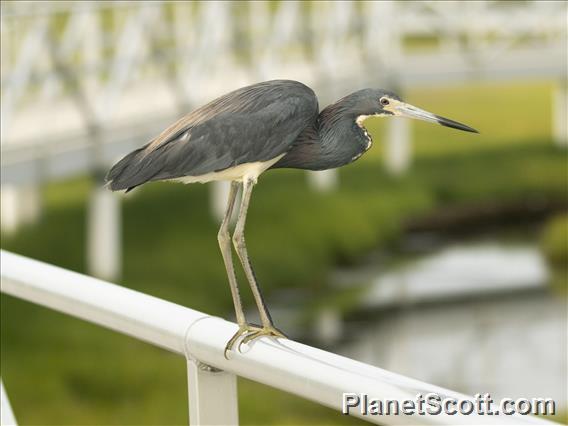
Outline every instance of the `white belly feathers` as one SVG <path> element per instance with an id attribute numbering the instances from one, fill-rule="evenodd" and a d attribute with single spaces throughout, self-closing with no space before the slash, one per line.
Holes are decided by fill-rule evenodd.
<path id="1" fill-rule="evenodd" d="M 184 183 L 184 184 L 195 183 L 204 183 L 212 181 L 236 181 L 241 182 L 244 180 L 252 180 L 256 183 L 258 176 L 269 168 L 282 158 L 286 154 L 283 154 L 271 160 L 260 162 L 245 163 L 216 172 L 212 172 L 196 176 L 188 176 L 172 179 L 171 180 Z"/>

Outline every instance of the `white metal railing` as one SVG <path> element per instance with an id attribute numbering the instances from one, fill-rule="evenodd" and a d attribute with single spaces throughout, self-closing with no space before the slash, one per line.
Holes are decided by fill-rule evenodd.
<path id="1" fill-rule="evenodd" d="M 106 327 L 182 355 L 187 359 L 188 369 L 190 424 L 238 424 L 236 376 L 244 377 L 302 397 L 341 411 L 343 394 L 348 392 L 368 394 L 369 398 L 404 400 L 415 398 L 416 394 L 436 393 L 444 397 L 471 398 L 467 396 L 289 340 L 258 339 L 241 353 L 231 352 L 228 361 L 223 355 L 225 344 L 236 330 L 236 324 L 154 297 L 77 273 L 1 250 L 1 292 L 5 293 Z M 545 420 L 524 416 L 446 416 L 362 416 L 356 411 L 355 415 L 372 422 L 384 424 L 517 424 L 551 424 Z"/>
<path id="2" fill-rule="evenodd" d="M 9 401 L 2 381 L 0 379 L 0 426 L 12 426 L 17 424 Z"/>

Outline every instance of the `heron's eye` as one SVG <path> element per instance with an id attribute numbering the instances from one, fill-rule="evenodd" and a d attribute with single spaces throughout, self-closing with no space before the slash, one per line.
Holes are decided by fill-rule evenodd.
<path id="1" fill-rule="evenodd" d="M 390 104 L 390 100 L 389 102 L 388 98 L 384 97 L 380 99 L 380 101 L 381 105 L 386 106 Z"/>

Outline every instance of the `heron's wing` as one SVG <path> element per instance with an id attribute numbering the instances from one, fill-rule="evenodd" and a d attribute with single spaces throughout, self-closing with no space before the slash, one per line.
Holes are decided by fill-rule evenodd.
<path id="1" fill-rule="evenodd" d="M 301 102 L 318 108 L 317 99 L 314 92 L 310 88 L 299 82 L 290 80 L 273 80 L 259 83 L 238 89 L 222 96 L 184 116 L 165 130 L 147 145 L 147 150 L 152 150 L 175 139 L 187 130 L 204 123 L 221 115 L 230 114 L 254 114 L 276 103 L 282 102 L 286 98 L 297 97 Z"/>
<path id="2" fill-rule="evenodd" d="M 107 177 L 111 189 L 116 190 L 125 189 L 140 185 L 148 181 L 170 179 L 186 176 L 197 176 L 226 169 L 240 164 L 271 160 L 286 152 L 298 135 L 317 118 L 318 110 L 317 100 L 310 88 L 299 90 L 298 86 L 285 85 L 287 90 L 275 90 L 273 86 L 260 92 L 240 93 L 232 96 L 233 103 L 241 106 L 228 108 L 229 100 L 226 96 L 196 111 L 173 125 L 145 147 L 131 153 L 112 168 Z"/>

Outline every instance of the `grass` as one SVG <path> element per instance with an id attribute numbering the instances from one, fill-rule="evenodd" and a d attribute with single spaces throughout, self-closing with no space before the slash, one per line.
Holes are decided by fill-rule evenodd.
<path id="1" fill-rule="evenodd" d="M 396 178 L 385 173 L 376 152 L 340 170 L 340 188 L 332 193 L 316 193 L 307 186 L 304 173 L 297 171 L 270 172 L 263 176 L 250 209 L 247 241 L 261 284 L 270 298 L 276 289 L 300 287 L 308 290 L 312 306 L 326 295 L 328 273 L 337 263 L 354 264 L 370 249 L 395 243 L 407 220 L 448 206 L 520 200 L 568 200 L 566 189 L 566 152 L 554 147 L 549 138 L 547 113 L 548 91 L 530 90 L 534 111 L 528 111 L 518 103 L 528 92 L 520 87 L 497 90 L 508 102 L 496 96 L 494 88 L 454 89 L 467 95 L 463 102 L 442 89 L 440 98 L 432 98 L 426 90 L 408 94 L 408 101 L 480 128 L 482 135 L 478 137 L 416 124 L 417 156 L 409 174 Z M 187 422 L 185 364 L 181 358 L 96 326 L 3 295 L 1 300 L 2 374 L 20 424 L 179 424 Z M 209 191 L 202 185 L 187 186 L 156 183 L 135 192 L 123 202 L 124 275 L 120 284 L 216 315 L 231 316 L 232 305 L 215 236 L 218 225 L 207 213 Z M 3 235 L 2 248 L 84 273 L 85 221 L 86 196 L 92 184 L 86 178 L 46 186 L 45 211 L 41 221 L 10 237 Z M 244 380 L 239 380 L 241 423 L 247 424 L 354 424 L 355 420 L 284 393 Z M 515 115 L 523 128 L 532 116 L 532 125 L 519 133 L 511 125 L 508 133 L 490 116 L 499 112 L 500 121 L 509 124 Z M 377 119 L 372 130 L 379 140 L 384 123 Z M 474 110 L 475 123 L 465 119 L 468 110 Z M 245 292 L 245 303 L 251 304 L 251 296 Z M 539 83 L 536 88 L 549 87 Z"/>

